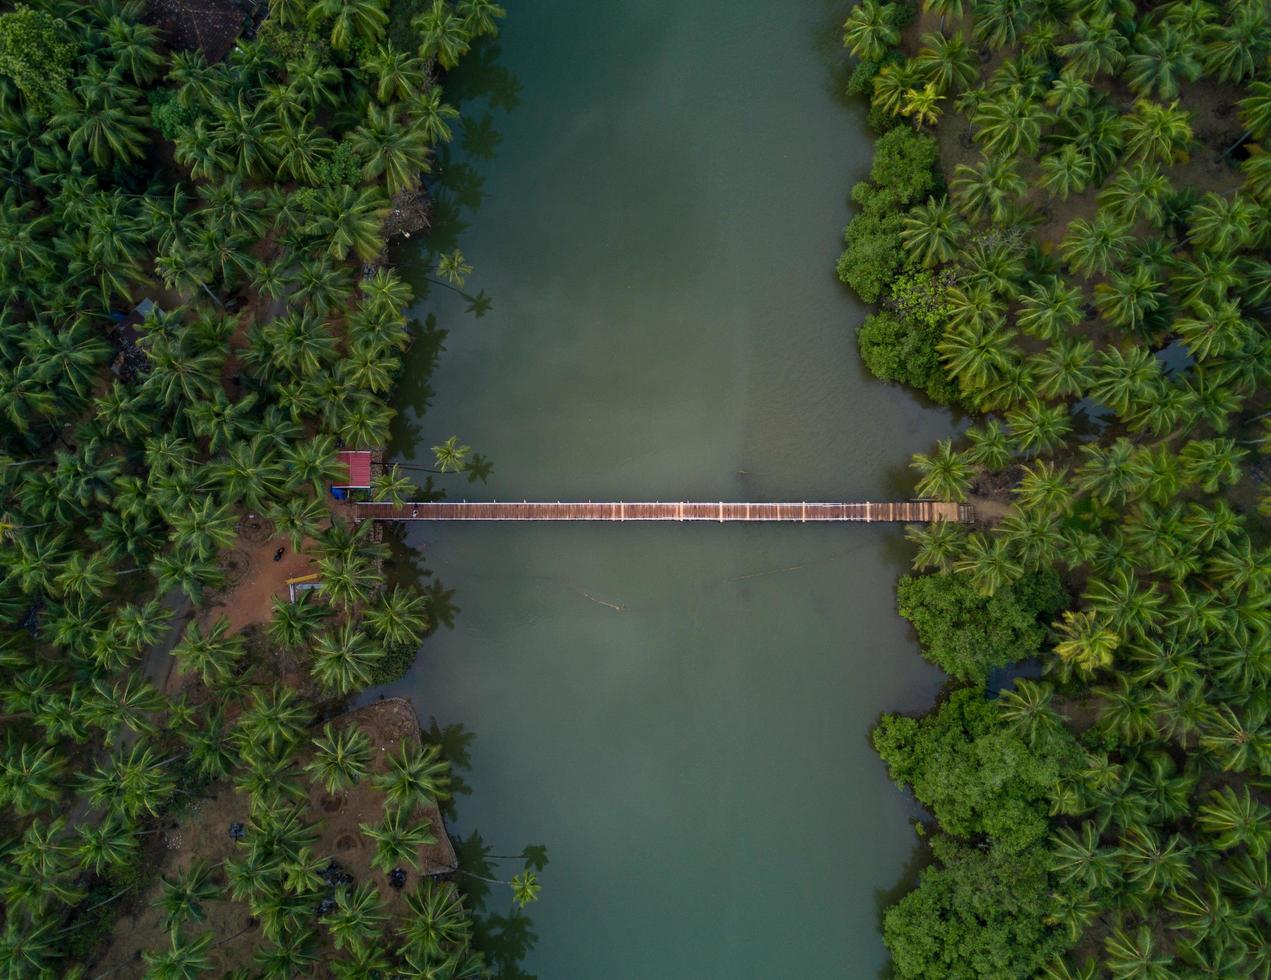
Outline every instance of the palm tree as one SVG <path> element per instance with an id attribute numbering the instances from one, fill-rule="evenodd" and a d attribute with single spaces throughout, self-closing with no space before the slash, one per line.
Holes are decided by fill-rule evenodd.
<path id="1" fill-rule="evenodd" d="M 360 824 L 361 833 L 376 842 L 376 851 L 371 860 L 371 866 L 387 873 L 396 867 L 408 865 L 416 868 L 420 867 L 418 852 L 421 847 L 437 843 L 427 820 L 412 825 L 409 821 L 410 810 L 396 807 L 387 809 L 380 825 Z"/>
<path id="2" fill-rule="evenodd" d="M 1089 186 L 1095 175 L 1095 164 L 1075 143 L 1066 143 L 1055 152 L 1042 157 L 1041 164 L 1042 175 L 1040 182 L 1050 193 L 1064 199 L 1073 194 L 1079 194 Z"/>
<path id="3" fill-rule="evenodd" d="M 229 505 L 219 505 L 210 497 L 203 497 L 199 500 L 188 503 L 183 511 L 171 515 L 169 521 L 172 527 L 171 536 L 174 547 L 201 559 L 211 559 L 220 551 L 231 546 L 237 538 L 237 518 Z"/>
<path id="4" fill-rule="evenodd" d="M 410 916 L 402 929 L 403 939 L 416 954 L 429 957 L 441 957 L 449 950 L 466 946 L 470 939 L 471 923 L 465 912 L 458 890 L 452 883 L 423 878 L 414 890 L 406 895 L 406 903 L 410 911 Z"/>
<path id="5" fill-rule="evenodd" d="M 1109 580 L 1093 579 L 1088 582 L 1084 598 L 1095 613 L 1122 638 L 1136 637 L 1141 638 L 1159 625 L 1163 617 L 1164 596 L 1153 582 L 1141 587 L 1135 575 L 1122 567 L 1115 570 Z"/>
<path id="6" fill-rule="evenodd" d="M 1258 3 L 1242 3 L 1233 5 L 1227 22 L 1216 25 L 1209 31 L 1202 55 L 1202 61 L 1207 72 L 1216 76 L 1219 80 L 1239 82 L 1254 76 L 1266 57 L 1266 31 L 1267 17 L 1265 9 Z"/>
<path id="7" fill-rule="evenodd" d="M 1189 240 L 1198 248 L 1221 254 L 1229 254 L 1249 246 L 1257 238 L 1261 212 L 1255 204 L 1238 193 L 1229 198 L 1209 191 L 1192 210 L 1189 216 Z"/>
<path id="8" fill-rule="evenodd" d="M 437 470 L 443 473 L 452 472 L 462 472 L 466 466 L 466 460 L 471 451 L 471 447 L 458 443 L 458 437 L 453 435 L 441 444 L 432 447 Z"/>
<path id="9" fill-rule="evenodd" d="M 1217 493 L 1223 483 L 1233 485 L 1241 479 L 1240 461 L 1249 454 L 1238 447 L 1233 439 L 1191 440 L 1185 444 L 1178 455 L 1184 477 L 1207 494 Z"/>
<path id="10" fill-rule="evenodd" d="M 103 764 L 98 764 L 92 773 L 83 773 L 80 780 L 83 792 L 92 805 L 106 811 L 108 816 L 113 815 L 132 821 L 144 812 L 156 817 L 175 790 L 175 780 L 151 748 L 138 742 L 125 749 L 119 749 Z"/>
<path id="11" fill-rule="evenodd" d="M 36 746 L 27 742 L 6 740 L 3 754 L 0 758 L 0 800 L 22 815 L 49 808 L 59 800 L 63 791 L 63 769 L 66 762 L 53 745 Z"/>
<path id="12" fill-rule="evenodd" d="M 1094 299 L 1101 315 L 1113 325 L 1126 330 L 1142 330 L 1152 316 L 1166 304 L 1164 283 L 1157 279 L 1149 267 L 1137 263 L 1128 272 L 1113 272 L 1106 282 L 1095 284 Z"/>
<path id="13" fill-rule="evenodd" d="M 1005 223 L 1014 211 L 1016 204 L 1027 192 L 1028 184 L 1019 174 L 1013 159 L 1008 156 L 984 156 L 974 168 L 963 163 L 956 166 L 951 187 L 954 200 L 965 215 L 972 220 L 980 222 L 986 215 L 995 223 Z"/>
<path id="14" fill-rule="evenodd" d="M 339 260 L 345 259 L 351 252 L 364 262 L 369 262 L 380 254 L 385 244 L 379 230 L 390 208 L 379 187 L 364 188 L 359 191 L 345 184 L 325 193 L 321 200 L 321 219 L 322 235 L 328 239 L 327 253 Z"/>
<path id="15" fill-rule="evenodd" d="M 958 380 L 965 391 L 974 392 L 986 389 L 996 375 L 1004 371 L 1014 362 L 1015 354 L 1013 345 L 1014 331 L 1007 326 L 1004 319 L 1000 318 L 982 327 L 966 324 L 948 329 L 936 348 L 950 376 Z"/>
<path id="16" fill-rule="evenodd" d="M 976 40 L 989 45 L 992 50 L 1016 44 L 1032 19 L 1031 9 L 1021 0 L 978 0 L 974 4 L 974 14 L 973 33 Z"/>
<path id="17" fill-rule="evenodd" d="M 953 450 L 951 439 L 938 441 L 936 451 L 932 456 L 920 453 L 914 454 L 911 467 L 921 475 L 914 491 L 920 496 L 964 502 L 972 474 L 971 466 L 962 454 Z"/>
<path id="18" fill-rule="evenodd" d="M 310 591 L 297 593 L 295 601 L 275 596 L 272 601 L 272 616 L 265 629 L 269 638 L 285 648 L 296 649 L 306 645 L 329 614 L 329 607 L 314 600 Z"/>
<path id="19" fill-rule="evenodd" d="M 309 8 L 308 18 L 311 23 L 331 22 L 330 39 L 333 50 L 343 51 L 355 45 L 373 45 L 380 41 L 388 27 L 388 15 L 381 0 L 318 0 Z"/>
<path id="20" fill-rule="evenodd" d="M 317 953 L 312 949 L 314 936 L 310 927 L 299 925 L 310 906 L 302 898 L 280 894 L 276 894 L 278 913 L 267 916 L 262 908 L 261 918 L 275 923 L 269 931 L 273 932 L 273 945 L 257 947 L 253 955 L 253 962 L 261 968 L 263 980 L 288 980 L 297 976 L 312 975 L 312 966 L 318 959 Z"/>
<path id="21" fill-rule="evenodd" d="M 1237 715 L 1228 704 L 1223 704 L 1216 708 L 1211 716 L 1211 722 L 1202 728 L 1199 743 L 1201 748 L 1212 756 L 1222 770 L 1238 772 L 1263 769 L 1266 763 L 1267 727 L 1265 723 L 1266 710 L 1260 707 L 1247 710 L 1244 717 Z"/>
<path id="22" fill-rule="evenodd" d="M 171 654 L 177 661 L 179 671 L 198 673 L 206 686 L 213 687 L 222 682 L 231 674 L 234 663 L 245 654 L 245 645 L 242 637 L 228 635 L 230 623 L 227 617 L 219 616 L 206 631 L 195 620 L 188 624 L 180 642 L 172 649 Z"/>
<path id="23" fill-rule="evenodd" d="M 900 108 L 900 113 L 912 119 L 916 130 L 925 125 L 935 126 L 941 113 L 939 104 L 945 97 L 939 93 L 933 83 L 928 83 L 920 88 L 909 89 Z"/>
<path id="24" fill-rule="evenodd" d="M 1253 337 L 1252 323 L 1244 318 L 1240 304 L 1234 301 L 1226 300 L 1213 304 L 1198 298 L 1185 315 L 1174 320 L 1173 327 L 1194 357 L 1199 361 L 1235 355 L 1250 348 Z"/>
<path id="25" fill-rule="evenodd" d="M 312 780 L 323 785 L 328 793 L 335 794 L 346 786 L 356 784 L 369 773 L 372 750 L 370 739 L 360 729 L 353 727 L 336 730 L 328 723 L 324 728 L 323 735 L 313 740 L 315 751 L 313 758 L 304 768 Z"/>
<path id="26" fill-rule="evenodd" d="M 201 603 L 205 589 L 219 587 L 224 581 L 224 572 L 213 562 L 188 553 L 157 555 L 150 565 L 148 570 L 155 576 L 157 586 L 162 593 L 176 588 L 184 592 L 196 603 Z"/>
<path id="27" fill-rule="evenodd" d="M 1157 950 L 1151 928 L 1142 924 L 1133 935 L 1128 934 L 1120 927 L 1115 928 L 1104 940 L 1105 956 L 1104 965 L 1116 980 L 1176 980 L 1178 975 L 1172 966 L 1173 959 L 1168 953 Z"/>
<path id="28" fill-rule="evenodd" d="M 446 0 L 433 0 L 429 10 L 411 20 L 411 25 L 421 37 L 420 56 L 426 59 L 435 58 L 443 69 L 454 69 L 460 59 L 469 49 L 470 33 L 464 19 L 457 14 Z"/>
<path id="29" fill-rule="evenodd" d="M 437 269 L 438 273 L 453 287 L 462 289 L 468 276 L 472 273 L 473 268 L 466 260 L 462 251 L 457 248 L 439 256 Z"/>
<path id="30" fill-rule="evenodd" d="M 373 590 L 381 584 L 382 579 L 372 562 L 361 555 L 337 555 L 326 555 L 317 562 L 324 592 L 331 602 L 347 610 L 368 601 L 371 597 Z"/>
<path id="31" fill-rule="evenodd" d="M 871 105 L 881 112 L 891 115 L 900 113 L 909 92 L 922 83 L 922 76 L 915 64 L 911 61 L 888 61 L 874 76 L 871 95 Z"/>
<path id="32" fill-rule="evenodd" d="M 1129 165 L 1121 171 L 1099 192 L 1098 203 L 1101 210 L 1106 208 L 1128 223 L 1134 223 L 1141 215 L 1158 224 L 1164 219 L 1163 202 L 1172 189 L 1168 179 L 1162 175 L 1159 166 L 1138 162 Z"/>
<path id="33" fill-rule="evenodd" d="M 1065 61 L 1063 72 L 1085 80 L 1091 80 L 1100 74 L 1112 74 L 1118 71 L 1125 60 L 1124 52 L 1128 44 L 1125 37 L 1118 31 L 1114 13 L 1109 13 L 1091 17 L 1076 17 L 1073 22 L 1074 41 L 1060 46 L 1055 50 Z"/>
<path id="34" fill-rule="evenodd" d="M 981 427 L 973 427 L 966 430 L 965 434 L 970 444 L 963 454 L 966 460 L 975 465 L 983 466 L 992 471 L 998 471 L 1006 467 L 1013 458 L 1008 435 L 998 418 L 989 417 Z"/>
<path id="35" fill-rule="evenodd" d="M 423 63 L 420 59 L 397 49 L 390 44 L 377 47 L 366 60 L 366 68 L 376 76 L 376 98 L 382 103 L 407 101 L 423 90 L 428 81 Z"/>
<path id="36" fill-rule="evenodd" d="M 370 685 L 371 672 L 376 662 L 384 657 L 383 647 L 370 641 L 368 637 L 351 622 L 347 621 L 334 631 L 321 634 L 314 645 L 314 659 L 311 669 L 312 674 L 322 687 L 339 695 L 343 695 Z"/>
<path id="37" fill-rule="evenodd" d="M 207 953 L 214 936 L 209 932 L 202 933 L 186 941 L 177 930 L 172 930 L 170 938 L 171 945 L 168 950 L 156 953 L 143 951 L 142 956 L 147 965 L 145 980 L 190 980 L 213 969 L 215 965 Z"/>
<path id="38" fill-rule="evenodd" d="M 493 36 L 498 33 L 497 21 L 507 16 L 504 8 L 491 0 L 459 0 L 456 9 L 458 14 L 463 20 L 465 29 L 472 37 Z"/>
<path id="39" fill-rule="evenodd" d="M 1029 455 L 1049 454 L 1061 446 L 1072 429 L 1071 417 L 1066 405 L 1046 406 L 1035 398 L 1030 398 L 1018 407 L 1008 412 L 1006 418 L 1019 452 Z"/>
<path id="40" fill-rule="evenodd" d="M 863 0 L 852 9 L 844 27 L 844 44 L 856 57 L 869 61 L 881 61 L 886 52 L 899 44 L 900 32 L 895 26 L 892 7 L 877 0 Z"/>
<path id="41" fill-rule="evenodd" d="M 904 220 L 901 230 L 901 239 L 907 251 L 925 267 L 933 266 L 950 260 L 956 256 L 960 239 L 967 233 L 966 224 L 960 219 L 946 196 L 938 199 L 931 198 L 924 204 L 911 208 Z"/>
<path id="42" fill-rule="evenodd" d="M 145 679 L 130 673 L 123 679 L 110 684 L 103 678 L 94 678 L 83 702 L 83 717 L 87 723 L 103 730 L 106 744 L 113 744 L 122 728 L 128 728 L 134 733 L 154 734 L 156 728 L 150 717 L 168 707 L 168 701 Z"/>
<path id="43" fill-rule="evenodd" d="M 94 60 L 89 62 L 88 74 L 77 79 L 73 94 L 63 96 L 49 122 L 51 129 L 66 134 L 68 148 L 72 154 L 85 154 L 99 167 L 107 168 L 116 163 L 127 164 L 142 157 L 146 143 L 145 132 L 147 118 L 142 109 L 143 102 L 141 90 L 124 84 L 103 72 Z"/>
<path id="44" fill-rule="evenodd" d="M 336 949 L 360 950 L 372 944 L 382 931 L 381 927 L 388 917 L 382 906 L 374 883 L 368 881 L 354 887 L 348 887 L 338 890 L 335 895 L 335 909 L 323 917 L 323 922 L 327 925 Z"/>
<path id="45" fill-rule="evenodd" d="M 1084 339 L 1062 339 L 1029 359 L 1036 385 L 1037 393 L 1046 398 L 1082 397 L 1092 381 L 1091 364 L 1094 352 L 1093 343 Z"/>
<path id="46" fill-rule="evenodd" d="M 1078 830 L 1065 826 L 1056 830 L 1050 841 L 1050 870 L 1063 883 L 1073 885 L 1087 892 L 1106 889 L 1116 883 L 1121 878 L 1115 850 L 1100 845 L 1100 834 L 1094 821 L 1083 821 Z"/>
<path id="47" fill-rule="evenodd" d="M 391 591 L 381 592 L 374 603 L 365 611 L 364 622 L 367 628 L 387 645 L 396 648 L 414 647 L 420 643 L 430 624 L 427 612 L 427 600 L 419 593 L 396 584 Z"/>
<path id="48" fill-rule="evenodd" d="M 1065 717 L 1052 707 L 1053 690 L 1049 684 L 1041 683 L 1025 678 L 1017 678 L 1012 689 L 1002 691 L 998 699 L 999 716 L 1033 748 L 1043 748 L 1064 731 Z"/>
<path id="49" fill-rule="evenodd" d="M 164 928 L 171 933 L 187 923 L 200 922 L 207 918 L 203 903 L 219 896 L 220 890 L 213 881 L 211 868 L 203 860 L 195 859 L 186 870 L 171 878 L 164 876 L 161 880 L 161 890 L 159 904 L 164 916 Z"/>
<path id="50" fill-rule="evenodd" d="M 975 588 L 984 596 L 992 596 L 1000 589 L 1015 582 L 1023 573 L 1023 568 L 1010 555 L 1007 541 L 999 536 L 989 536 L 976 531 L 968 536 L 961 557 L 953 563 L 954 570 L 969 575 Z"/>
<path id="51" fill-rule="evenodd" d="M 1127 154 L 1133 159 L 1171 164 L 1184 160 L 1192 143 L 1191 113 L 1179 107 L 1177 100 L 1166 106 L 1144 99 L 1135 101 L 1134 110 L 1122 119 Z"/>
<path id="52" fill-rule="evenodd" d="M 1101 209 L 1092 222 L 1080 217 L 1069 224 L 1067 233 L 1060 245 L 1060 251 L 1063 258 L 1074 270 L 1087 278 L 1107 273 L 1111 267 L 1122 260 L 1133 241 L 1129 225 L 1110 212 Z"/>
<path id="53" fill-rule="evenodd" d="M 386 794 L 386 803 L 390 806 L 412 808 L 417 805 L 431 805 L 433 801 L 448 798 L 449 764 L 440 757 L 440 747 L 436 745 L 421 746 L 412 740 L 404 739 L 399 754 L 389 756 L 389 772 L 373 777 L 375 786 Z"/>
<path id="54" fill-rule="evenodd" d="M 1245 846 L 1256 857 L 1266 856 L 1271 840 L 1271 809 L 1257 801 L 1250 793 L 1248 786 L 1242 787 L 1239 793 L 1228 784 L 1209 792 L 1204 804 L 1197 810 L 1196 821 L 1201 830 L 1213 838 L 1213 847 L 1226 851 Z"/>
<path id="55" fill-rule="evenodd" d="M 80 867 L 100 875 L 125 866 L 133 860 L 139 848 L 135 828 L 116 817 L 110 817 L 95 825 L 78 824 L 75 829 L 80 840 L 73 851 Z"/>
<path id="56" fill-rule="evenodd" d="M 1029 510 L 1019 513 L 1013 513 L 1002 519 L 999 528 L 1009 547 L 1018 557 L 1025 569 L 1034 570 L 1055 565 L 1065 554 L 1065 541 L 1060 525 L 1053 515 L 1043 510 Z"/>
<path id="57" fill-rule="evenodd" d="M 1040 143 L 1042 126 L 1051 121 L 1051 116 L 1039 102 L 1019 89 L 1015 88 L 989 98 L 982 103 L 973 118 L 977 137 L 988 153 L 1009 157 L 1022 153 L 1028 156 L 1036 155 Z"/>
<path id="58" fill-rule="evenodd" d="M 276 756 L 283 750 L 295 744 L 301 738 L 310 718 L 310 710 L 296 691 L 281 687 L 276 687 L 269 690 L 258 688 L 253 690 L 249 707 L 238 719 L 236 731 L 246 743 L 260 746 Z"/>
<path id="59" fill-rule="evenodd" d="M 948 38 L 940 32 L 924 34 L 921 39 L 923 46 L 913 60 L 915 66 L 940 93 L 967 90 L 979 79 L 979 63 L 977 55 L 960 32 Z"/>
<path id="60" fill-rule="evenodd" d="M 1127 58 L 1127 74 L 1130 87 L 1140 96 L 1157 98 L 1162 100 L 1173 99 L 1179 95 L 1182 83 L 1195 81 L 1200 75 L 1199 45 L 1184 32 L 1165 21 L 1152 31 L 1139 34 L 1136 39 L 1135 52 Z"/>
<path id="61" fill-rule="evenodd" d="M 905 530 L 905 537 L 919 547 L 911 566 L 916 570 L 932 568 L 942 571 L 950 570 L 954 558 L 960 551 L 965 535 L 963 528 L 953 522 L 942 521 L 923 526 L 908 526 Z"/>

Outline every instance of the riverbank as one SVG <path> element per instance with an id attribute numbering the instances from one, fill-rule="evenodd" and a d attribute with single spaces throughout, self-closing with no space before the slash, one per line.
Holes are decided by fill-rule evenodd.
<path id="1" fill-rule="evenodd" d="M 920 493 L 988 496 L 1002 508 L 995 526 L 966 534 L 915 530 L 917 576 L 900 580 L 900 611 L 915 624 L 927 657 L 953 675 L 947 697 L 922 716 L 885 715 L 872 736 L 893 777 L 929 809 L 930 864 L 884 914 L 884 934 L 898 976 L 1254 976 L 1267 972 L 1260 927 L 1266 901 L 1245 891 L 1239 869 L 1266 864 L 1261 832 L 1224 833 L 1233 819 L 1265 823 L 1271 801 L 1255 784 L 1268 767 L 1262 691 L 1269 675 L 1249 659 L 1267 625 L 1257 597 L 1266 589 L 1265 372 L 1248 366 L 1267 350 L 1268 191 L 1261 143 L 1268 139 L 1265 54 L 1271 49 L 1271 18 L 1263 6 L 1236 4 L 1195 21 L 1178 8 L 1109 11 L 1068 21 L 1041 10 L 1006 13 L 989 5 L 919 14 L 910 4 L 862 1 L 845 21 L 845 44 L 860 58 L 849 89 L 868 98 L 878 136 L 874 180 L 852 192 L 862 211 L 848 227 L 839 275 L 865 298 L 882 304 L 858 335 L 866 361 L 878 376 L 976 410 L 975 425 L 913 458 Z M 1044 674 L 986 694 L 991 671 L 1040 656 Z"/>

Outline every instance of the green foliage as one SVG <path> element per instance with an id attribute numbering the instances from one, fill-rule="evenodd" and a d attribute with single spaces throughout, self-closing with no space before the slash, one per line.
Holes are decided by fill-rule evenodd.
<path id="1" fill-rule="evenodd" d="M 33 9 L 20 3 L 13 10 L 0 15 L 0 73 L 12 78 L 30 107 L 41 110 L 47 109 L 58 95 L 65 91 L 77 50 L 68 38 L 73 36 L 63 21 L 42 10 Z"/>
<path id="2" fill-rule="evenodd" d="M 862 210 L 845 229 L 846 247 L 837 264 L 838 277 L 867 302 L 875 302 L 882 296 L 900 268 L 905 256 L 900 235 L 907 206 L 923 200 L 940 185 L 936 166 L 937 147 L 933 138 L 898 127 L 877 140 L 869 181 L 856 184 L 851 198 Z"/>
<path id="3" fill-rule="evenodd" d="M 936 403 L 951 404 L 958 398 L 958 386 L 947 377 L 935 349 L 944 332 L 941 326 L 884 311 L 868 315 L 857 333 L 857 340 L 863 362 L 872 374 L 882 380 L 906 385 L 923 392 Z"/>
<path id="4" fill-rule="evenodd" d="M 1069 601 L 1055 573 L 1049 569 L 1024 576 L 1011 585 L 996 590 L 992 596 L 983 596 L 966 575 L 947 573 L 901 577 L 897 587 L 899 613 L 914 625 L 925 657 L 959 680 L 983 685 L 990 670 L 1038 655 L 1046 637 L 1048 623 Z"/>
<path id="5" fill-rule="evenodd" d="M 873 742 L 897 784 L 912 786 L 915 796 L 931 809 L 945 831 L 959 837 L 989 836 L 1003 851 L 1020 852 L 1042 839 L 1047 832 L 1047 791 L 1058 780 L 1072 743 L 1058 740 L 1034 749 L 1004 724 L 995 705 L 977 689 L 966 688 L 955 691 L 935 713 L 920 719 L 886 714 L 873 732 Z"/>
<path id="6" fill-rule="evenodd" d="M 885 717 L 873 737 L 893 776 L 930 807 L 945 833 L 919 886 L 886 914 L 885 933 L 899 977 L 1240 977 L 1266 974 L 1268 709 L 1267 498 L 1254 477 L 1266 452 L 1266 320 L 1271 157 L 1267 150 L 1271 15 L 1265 2 L 1049 5 L 930 0 L 940 31 L 903 39 L 883 4 L 861 4 L 846 27 L 845 42 L 861 56 L 851 91 L 871 95 L 871 123 L 884 127 L 937 92 L 947 97 L 941 145 L 978 143 L 982 154 L 952 170 L 951 206 L 936 187 L 906 207 L 908 165 L 859 186 L 840 275 L 867 300 L 884 302 L 858 331 L 863 359 L 874 373 L 930 392 L 955 378 L 958 402 L 992 416 L 912 457 L 916 494 L 962 501 L 970 488 L 1010 508 L 971 531 L 942 525 L 908 532 L 920 547 L 915 565 L 941 574 L 901 580 L 897 595 L 929 658 L 967 686 L 926 719 Z M 1049 674 L 984 701 L 977 694 L 991 668 L 1038 655 Z M 1240 123 L 1221 136 L 1209 124 L 1215 86 L 1239 86 Z M 1074 427 L 1073 402 L 1087 398 L 1102 408 L 1103 423 L 1082 433 Z M 1196 186 L 1195 157 L 1229 156 L 1248 156 Z M 990 78 L 962 34 L 969 24 L 974 42 L 996 52 Z M 1172 340 L 1188 359 L 1153 356 Z M 1062 568 L 1079 602 L 1060 590 L 1054 569 Z"/>
<path id="7" fill-rule="evenodd" d="M 337 144 L 334 151 L 315 168 L 316 183 L 323 186 L 334 187 L 355 185 L 359 182 L 363 167 L 362 157 L 354 143 L 347 139 Z"/>
<path id="8" fill-rule="evenodd" d="M 885 912 L 883 930 L 897 976 L 906 980 L 957 980 L 1029 978 L 1064 947 L 1063 936 L 1044 924 L 1053 907 L 1044 854 L 1036 847 L 1017 854 L 1001 847 L 980 848 L 938 834 L 930 843 L 937 861 L 922 872 L 918 886 Z"/>
<path id="9" fill-rule="evenodd" d="M 151 124 L 165 139 L 174 140 L 192 125 L 200 115 L 194 108 L 181 105 L 174 92 L 169 89 L 154 89 L 149 92 L 148 97 L 151 109 Z"/>

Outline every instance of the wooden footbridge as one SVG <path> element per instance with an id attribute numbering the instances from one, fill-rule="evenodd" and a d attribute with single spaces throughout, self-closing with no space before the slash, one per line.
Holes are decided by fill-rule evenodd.
<path id="1" fill-rule="evenodd" d="M 821 502 L 778 503 L 682 502 L 441 502 L 396 503 L 352 502 L 354 520 L 401 521 L 585 521 L 619 522 L 634 521 L 762 522 L 792 522 L 928 523 L 939 521 L 973 522 L 975 514 L 970 506 L 953 502 L 933 501 L 841 503 Z"/>

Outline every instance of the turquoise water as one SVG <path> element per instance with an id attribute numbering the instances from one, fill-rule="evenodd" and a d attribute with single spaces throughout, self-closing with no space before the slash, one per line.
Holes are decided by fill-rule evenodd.
<path id="1" fill-rule="evenodd" d="M 455 296 L 438 288 L 421 306 L 450 331 L 425 407 L 422 354 L 400 399 L 399 458 L 427 461 L 429 446 L 454 433 L 496 462 L 487 486 L 447 477 L 454 499 L 904 499 L 909 455 L 952 429 L 951 419 L 865 377 L 852 338 L 863 313 L 832 275 L 850 186 L 865 174 L 871 152 L 860 109 L 838 99 L 842 3 L 749 0 L 602 4 L 572 0 L 512 4 L 497 59 L 519 82 L 519 104 L 490 110 L 499 139 L 493 160 L 479 159 L 482 138 L 455 152 L 484 175 L 484 200 L 458 239 L 476 270 L 467 286 L 493 298 L 493 312 L 474 320 Z M 473 731 L 471 793 L 459 800 L 458 832 L 478 828 L 500 853 L 541 841 L 550 848 L 542 898 L 530 910 L 539 941 L 525 968 L 543 978 L 876 977 L 887 962 L 878 932 L 880 897 L 900 883 L 913 850 L 912 804 L 890 784 L 867 739 L 879 712 L 927 707 L 941 683 L 894 612 L 893 582 L 909 552 L 897 526 L 626 525 L 419 526 L 408 537 L 462 608 L 451 631 L 439 631 L 395 692 L 411 697 L 421 716 Z M 404 255 L 403 272 L 422 286 L 425 259 Z M 488 71 L 448 82 L 458 93 L 472 92 Z M 489 102 L 468 100 L 464 115 L 480 119 Z"/>

